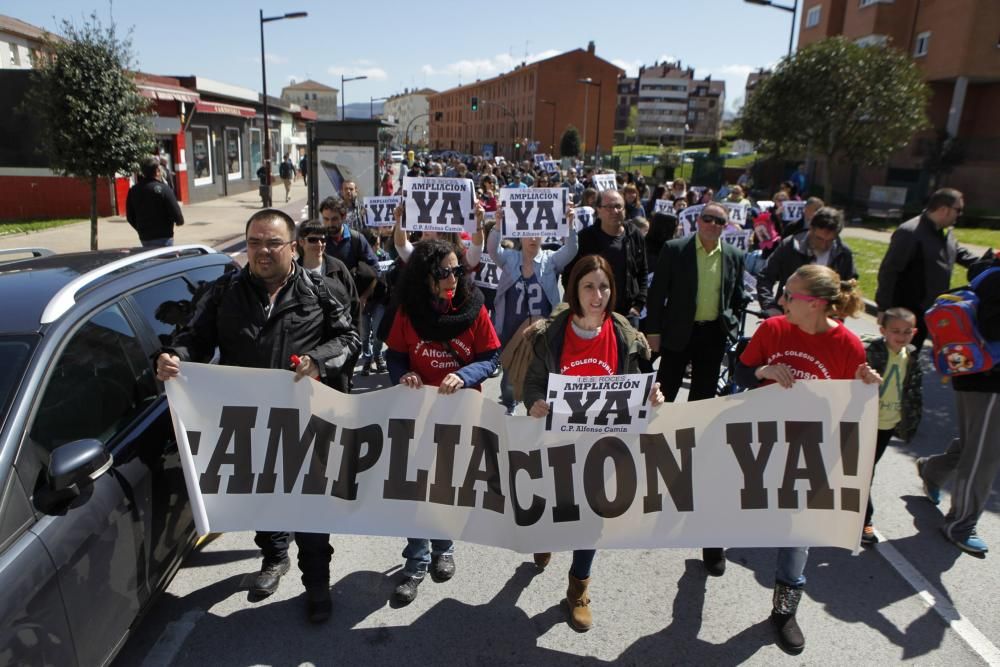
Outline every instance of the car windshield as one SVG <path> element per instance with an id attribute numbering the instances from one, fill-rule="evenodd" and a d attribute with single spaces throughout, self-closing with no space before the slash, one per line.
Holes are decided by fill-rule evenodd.
<path id="1" fill-rule="evenodd" d="M 14 395 L 20 382 L 32 352 L 38 340 L 36 336 L 2 336 L 0 340 L 0 426 L 6 421 L 8 411 Z"/>

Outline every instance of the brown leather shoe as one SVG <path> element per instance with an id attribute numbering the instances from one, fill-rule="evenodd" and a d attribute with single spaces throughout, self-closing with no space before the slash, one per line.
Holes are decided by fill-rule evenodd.
<path id="1" fill-rule="evenodd" d="M 569 613 L 569 623 L 573 629 L 582 632 L 590 630 L 593 624 L 592 614 L 590 608 L 590 601 L 588 590 L 592 577 L 582 580 L 578 579 L 570 573 L 566 601 Z"/>
<path id="2" fill-rule="evenodd" d="M 534 553 L 533 556 L 534 562 L 538 569 L 543 570 L 547 567 L 551 560 L 552 553 Z"/>

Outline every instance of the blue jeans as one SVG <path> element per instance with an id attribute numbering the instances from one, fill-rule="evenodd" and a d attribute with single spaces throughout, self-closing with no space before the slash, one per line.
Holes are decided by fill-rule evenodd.
<path id="1" fill-rule="evenodd" d="M 454 553 L 454 543 L 450 540 L 429 540 L 425 538 L 407 538 L 407 545 L 402 554 L 406 561 L 403 571 L 404 576 L 422 578 L 426 575 L 433 556 L 450 555 Z"/>
<path id="2" fill-rule="evenodd" d="M 172 246 L 174 245 L 174 241 L 173 237 L 168 237 L 162 238 L 140 240 L 142 248 L 155 248 Z"/>
<path id="3" fill-rule="evenodd" d="M 376 304 L 372 308 L 370 313 L 361 313 L 361 339 L 363 347 L 362 354 L 362 360 L 369 361 L 373 358 L 380 358 L 383 342 L 378 338 L 377 333 L 385 312 L 385 304 Z"/>
<path id="4" fill-rule="evenodd" d="M 808 557 L 809 547 L 780 547 L 778 551 L 775 576 L 776 583 L 780 583 L 795 588 L 803 588 L 807 581 L 804 572 Z"/>
<path id="5" fill-rule="evenodd" d="M 503 368 L 500 384 L 500 403 L 509 409 L 514 409 L 516 405 L 513 392 L 513 387 L 509 380 L 507 370 Z"/>
<path id="6" fill-rule="evenodd" d="M 596 554 L 596 550 L 574 550 L 572 564 L 570 570 L 570 574 L 577 579 L 582 580 L 589 578 L 590 576 L 592 564 Z"/>

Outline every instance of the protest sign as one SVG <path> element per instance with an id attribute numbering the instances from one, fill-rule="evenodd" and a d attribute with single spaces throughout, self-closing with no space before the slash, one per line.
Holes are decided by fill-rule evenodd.
<path id="1" fill-rule="evenodd" d="M 502 219 L 502 236 L 506 238 L 540 237 L 551 236 L 563 237 L 568 235 L 568 225 L 565 216 L 567 189 L 563 188 L 501 188 L 500 193 L 500 205 L 504 212 Z"/>
<path id="2" fill-rule="evenodd" d="M 786 222 L 794 222 L 803 219 L 805 203 L 804 201 L 785 201 L 782 205 L 782 219 Z"/>
<path id="3" fill-rule="evenodd" d="M 474 284 L 482 288 L 493 289 L 497 288 L 502 271 L 498 265 L 494 263 L 492 259 L 485 251 L 480 258 L 480 263 L 475 272 L 473 278 Z"/>
<path id="4" fill-rule="evenodd" d="M 672 200 L 664 199 L 657 199 L 654 203 L 653 213 L 674 214 L 674 205 Z"/>
<path id="5" fill-rule="evenodd" d="M 543 153 L 537 153 L 533 155 L 534 166 L 538 167 L 542 166 L 547 159 L 547 155 Z"/>
<path id="6" fill-rule="evenodd" d="M 402 196 L 405 201 L 405 215 L 402 226 L 405 231 L 465 232 L 475 233 L 476 227 L 474 210 L 475 202 L 475 189 L 473 181 L 469 179 L 438 177 L 404 177 Z"/>
<path id="7" fill-rule="evenodd" d="M 484 211 L 484 224 L 491 223 L 496 223 L 497 215 L 496 211 Z"/>
<path id="8" fill-rule="evenodd" d="M 549 411 L 546 421 L 546 431 L 565 432 L 626 433 L 645 433 L 651 411 L 646 404 L 654 381 L 654 374 L 591 376 L 578 376 L 550 374 L 547 392 Z M 586 363 L 594 360 L 581 360 Z"/>
<path id="9" fill-rule="evenodd" d="M 697 232 L 697 222 L 705 205 L 696 205 L 694 206 L 689 206 L 682 210 L 678 215 L 680 236 L 686 236 Z"/>
<path id="10" fill-rule="evenodd" d="M 364 213 L 367 226 L 372 227 L 391 227 L 395 224 L 393 213 L 395 209 L 399 204 L 402 199 L 398 196 L 378 196 L 376 197 L 367 197 L 363 198 Z"/>
<path id="11" fill-rule="evenodd" d="M 749 249 L 749 243 L 752 232 L 748 230 L 727 228 L 721 236 L 721 240 L 737 247 L 741 250 L 745 252 Z"/>
<path id="12" fill-rule="evenodd" d="M 615 174 L 595 174 L 592 178 L 592 186 L 599 192 L 607 190 L 617 190 L 617 182 Z"/>
<path id="13" fill-rule="evenodd" d="M 292 372 L 184 363 L 179 377 L 165 384 L 197 532 L 267 530 L 447 538 L 503 547 L 525 553 L 590 548 L 697 547 L 712 543 L 735 547 L 836 546 L 857 550 L 871 478 L 877 423 L 877 386 L 855 381 L 801 380 L 791 390 L 772 385 L 738 395 L 653 408 L 646 431 L 638 434 L 611 432 L 545 432 L 545 419 L 504 416 L 503 407 L 476 390 L 441 396 L 433 386 L 416 389 L 399 386 L 359 396 L 342 394 L 314 381 L 293 382 Z"/>
<path id="14" fill-rule="evenodd" d="M 542 166 L 547 173 L 552 174 L 559 174 L 560 170 L 559 162 L 555 160 L 547 160 L 542 163 Z"/>
<path id="15" fill-rule="evenodd" d="M 383 275 L 390 271 L 395 263 L 395 260 L 388 259 L 390 260 L 379 260 L 377 264 L 379 274 Z"/>
<path id="16" fill-rule="evenodd" d="M 595 219 L 595 212 L 593 208 L 589 206 L 579 206 L 574 209 L 574 221 L 577 231 L 581 231 L 594 223 Z"/>
<path id="17" fill-rule="evenodd" d="M 747 222 L 749 210 L 749 203 L 722 202 L 718 202 L 727 210 L 730 223 L 739 227 L 744 227 Z"/>

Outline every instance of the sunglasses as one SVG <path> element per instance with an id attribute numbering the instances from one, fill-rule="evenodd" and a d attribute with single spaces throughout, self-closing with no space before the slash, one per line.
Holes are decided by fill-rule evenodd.
<path id="1" fill-rule="evenodd" d="M 809 302 L 818 301 L 827 302 L 827 299 L 822 298 L 810 295 L 791 293 L 786 286 L 783 290 L 783 296 L 786 301 L 790 302 L 794 300 L 799 300 L 805 302 Z"/>
<path id="2" fill-rule="evenodd" d="M 709 223 L 713 223 L 719 226 L 723 226 L 727 225 L 727 221 L 724 217 L 707 214 L 701 214 L 700 217 L 701 221 Z"/>
<path id="3" fill-rule="evenodd" d="M 464 266 L 460 265 L 448 268 L 436 267 L 432 268 L 432 275 L 436 280 L 440 281 L 444 280 L 453 275 L 456 279 L 460 279 L 464 276 L 466 271 Z"/>
<path id="4" fill-rule="evenodd" d="M 308 244 L 325 244 L 326 242 L 325 237 L 306 237 L 305 240 Z"/>

